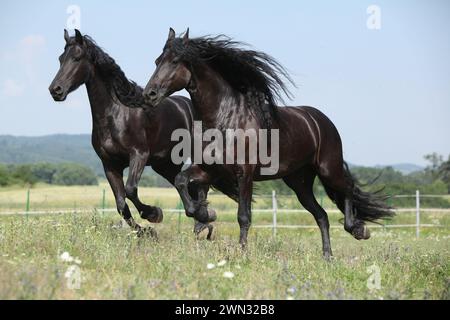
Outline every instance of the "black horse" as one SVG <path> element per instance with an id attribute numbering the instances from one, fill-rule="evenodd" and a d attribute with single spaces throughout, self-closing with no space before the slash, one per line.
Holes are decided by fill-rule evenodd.
<path id="1" fill-rule="evenodd" d="M 157 108 L 146 108 L 142 93 L 143 89 L 127 79 L 120 67 L 88 36 L 84 36 L 76 29 L 74 37 L 70 37 L 65 29 L 64 36 L 66 43 L 63 54 L 59 57 L 60 68 L 49 88 L 51 94 L 55 101 L 64 101 L 69 93 L 77 89 L 82 83 L 86 85 L 91 107 L 93 123 L 92 136 L 92 144 L 103 165 L 105 173 L 114 194 L 118 210 L 130 227 L 142 234 L 147 230 L 152 235 L 157 235 L 153 229 L 144 230 L 134 220 L 126 202 L 126 198 L 132 201 L 142 218 L 154 223 L 162 222 L 163 214 L 160 208 L 143 204 L 138 197 L 138 184 L 144 168 L 149 165 L 157 172 L 173 184 L 176 176 L 182 169 L 182 164 L 176 165 L 171 161 L 171 151 L 175 143 L 171 139 L 172 132 L 179 128 L 191 129 L 194 118 L 191 101 L 185 97 L 175 96 L 167 99 Z M 209 186 L 203 185 L 198 188 L 194 186 L 189 190 L 192 197 L 201 203 L 205 202 Z M 125 186 L 123 180 L 123 170 L 129 166 L 129 174 Z M 207 215 L 214 221 L 214 212 L 210 211 Z M 194 216 L 194 211 L 186 211 L 187 216 Z"/>
<path id="2" fill-rule="evenodd" d="M 328 195 L 345 215 L 344 228 L 357 239 L 368 239 L 370 234 L 365 225 L 365 220 L 374 222 L 379 219 L 392 217 L 393 213 L 380 195 L 361 191 L 343 159 L 341 139 L 333 123 L 320 111 L 311 107 L 276 107 L 276 100 L 282 100 L 282 93 L 290 94 L 283 79 L 290 79 L 284 68 L 275 60 L 264 53 L 240 48 L 240 43 L 235 42 L 224 36 L 214 37 L 189 38 L 188 31 L 181 37 L 177 38 L 174 31 L 170 29 L 169 36 L 162 53 L 156 61 L 156 68 L 144 91 L 145 100 L 155 106 L 165 103 L 168 95 L 185 88 L 190 94 L 195 109 L 201 117 L 204 128 L 217 128 L 223 131 L 227 129 L 279 129 L 279 169 L 274 175 L 262 175 L 260 170 L 263 166 L 259 160 L 255 165 L 248 161 L 244 164 L 199 164 L 206 174 L 197 174 L 189 170 L 182 173 L 177 177 L 176 188 L 183 189 L 180 193 L 186 206 L 190 205 L 192 200 L 186 190 L 189 182 L 203 185 L 225 180 L 235 184 L 239 190 L 238 211 L 238 220 L 240 227 L 240 243 L 245 246 L 251 221 L 251 206 L 253 181 L 282 178 L 285 182 L 296 194 L 300 202 L 314 217 L 321 231 L 324 257 L 329 258 L 332 254 L 329 236 L 329 223 L 327 214 L 315 199 L 313 192 L 313 183 L 317 175 L 323 184 Z M 208 217 L 198 214 L 195 219 L 206 222 Z M 228 144 L 223 151 L 224 157 Z"/>

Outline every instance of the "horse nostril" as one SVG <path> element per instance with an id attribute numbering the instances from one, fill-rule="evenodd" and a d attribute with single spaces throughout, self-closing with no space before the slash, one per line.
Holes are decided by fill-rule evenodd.
<path id="1" fill-rule="evenodd" d="M 51 90 L 50 89 L 51 93 L 56 94 L 62 94 L 63 92 L 63 90 L 61 86 L 54 86 Z"/>
<path id="2" fill-rule="evenodd" d="M 144 94 L 144 98 L 148 100 L 151 100 L 157 97 L 157 91 L 153 89 L 150 90 L 146 93 Z"/>

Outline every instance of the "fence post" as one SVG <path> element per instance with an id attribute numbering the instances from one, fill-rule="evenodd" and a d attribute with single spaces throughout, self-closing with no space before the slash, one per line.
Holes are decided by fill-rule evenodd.
<path id="1" fill-rule="evenodd" d="M 28 216 L 30 208 L 30 191 L 29 187 L 27 191 L 26 202 L 26 217 L 28 220 Z"/>
<path id="2" fill-rule="evenodd" d="M 418 190 L 416 190 L 416 238 L 419 238 L 420 232 L 420 191 Z"/>
<path id="3" fill-rule="evenodd" d="M 277 218 L 277 205 L 276 192 L 274 189 L 272 192 L 272 196 L 273 214 L 273 236 L 276 237 Z"/>
<path id="4" fill-rule="evenodd" d="M 105 189 L 103 189 L 102 200 L 102 213 L 104 216 L 106 205 L 106 193 Z"/>

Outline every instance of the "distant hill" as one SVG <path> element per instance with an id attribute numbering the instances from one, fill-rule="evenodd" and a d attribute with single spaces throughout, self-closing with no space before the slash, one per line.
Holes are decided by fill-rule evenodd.
<path id="1" fill-rule="evenodd" d="M 18 136 L 0 135 L 0 163 L 11 163 L 16 164 L 25 163 L 48 162 L 54 163 L 65 162 L 73 162 L 87 166 L 93 169 L 99 175 L 103 176 L 103 169 L 100 161 L 92 147 L 90 134 L 70 135 L 62 134 L 52 135 L 36 137 L 24 137 Z M 423 170 L 423 167 L 413 164 L 405 163 L 389 165 L 404 174 L 413 172 Z M 387 165 L 378 165 L 379 169 Z M 348 164 L 352 167 L 358 165 L 352 164 Z"/>
<path id="2" fill-rule="evenodd" d="M 65 162 L 73 162 L 87 166 L 91 168 L 98 174 L 103 175 L 102 165 L 91 144 L 91 138 L 90 134 L 70 135 L 59 134 L 57 135 L 52 135 L 36 137 L 26 137 L 18 136 L 0 135 L 0 162 L 14 164 L 44 162 L 56 163 Z"/>
<path id="3" fill-rule="evenodd" d="M 424 167 L 415 164 L 409 163 L 402 163 L 398 164 L 389 165 L 390 168 L 391 167 L 396 170 L 401 172 L 403 174 L 409 174 L 413 172 L 420 171 L 424 169 Z M 379 168 L 388 167 L 387 165 L 378 165 L 375 167 Z"/>

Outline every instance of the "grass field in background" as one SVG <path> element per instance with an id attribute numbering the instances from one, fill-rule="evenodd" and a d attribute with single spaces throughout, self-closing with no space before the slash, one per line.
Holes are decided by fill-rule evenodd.
<path id="1" fill-rule="evenodd" d="M 39 184 L 30 189 L 30 211 L 65 209 L 83 209 L 102 208 L 103 190 L 105 190 L 106 208 L 115 208 L 115 203 L 113 194 L 107 182 L 102 182 L 97 186 L 59 186 Z M 141 187 L 139 190 L 139 196 L 143 202 L 159 206 L 163 208 L 174 208 L 181 207 L 180 197 L 174 188 L 149 188 Z M 7 188 L 0 188 L 0 212 L 15 211 L 24 211 L 26 207 L 27 193 L 28 189 L 21 187 L 9 187 Z M 208 196 L 208 200 L 213 204 L 216 209 L 226 210 L 235 208 L 235 203 L 227 197 L 219 192 L 215 192 L 211 190 Z M 263 197 L 255 196 L 256 201 L 253 206 L 256 208 L 264 208 L 271 207 L 271 195 Z M 280 206 L 299 208 L 299 204 L 295 197 L 280 197 Z M 322 199 L 318 198 L 323 202 L 324 207 L 333 207 L 332 203 L 326 196 Z"/>
<path id="2" fill-rule="evenodd" d="M 278 229 L 274 239 L 271 229 L 252 228 L 249 237 L 249 249 L 243 253 L 238 244 L 239 229 L 236 220 L 236 205 L 222 196 L 210 195 L 211 206 L 218 210 L 214 241 L 196 240 L 192 233 L 193 221 L 183 215 L 166 212 L 163 223 L 154 226 L 160 236 L 158 241 L 138 237 L 128 228 L 122 226 L 120 215 L 115 212 L 102 213 L 94 208 L 101 205 L 102 189 L 106 189 L 107 207 L 115 207 L 108 186 L 103 185 L 96 187 L 60 187 L 38 186 L 31 190 L 31 210 L 45 210 L 75 208 L 86 208 L 88 212 L 77 212 L 65 214 L 23 215 L 0 215 L 0 299 L 221 299 L 450 299 L 450 215 L 437 212 L 423 213 L 420 222 L 434 224 L 440 227 L 422 228 L 419 240 L 415 238 L 415 229 L 372 229 L 372 238 L 367 241 L 357 241 L 344 231 L 339 222 L 342 214 L 330 213 L 331 224 L 339 226 L 330 230 L 334 258 L 330 263 L 322 260 L 319 228 L 303 229 Z M 174 189 L 159 189 L 141 188 L 140 193 L 143 201 L 167 208 L 175 208 L 180 202 Z M 0 189 L 0 212 L 23 209 L 27 189 Z M 71 288 L 65 276 L 73 263 L 64 262 L 58 257 L 66 251 L 80 260 L 79 268 L 82 281 L 78 289 Z M 316 225 L 309 213 L 278 213 L 278 223 Z M 368 289 L 367 282 L 375 267 L 380 269 L 381 289 Z M 269 225 L 272 221 L 272 214 L 254 212 L 254 225 Z M 391 223 L 415 223 L 414 213 L 400 213 Z M 258 199 L 253 207 L 270 208 L 271 199 Z M 223 272 L 232 272 L 235 277 L 225 278 Z M 215 264 L 215 268 L 208 270 L 207 263 Z M 224 259 L 225 265 L 216 266 Z M 331 203 L 325 203 L 324 207 L 331 207 Z"/>

